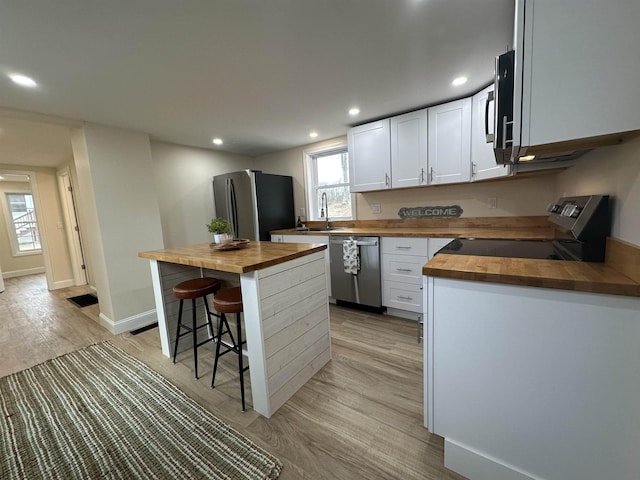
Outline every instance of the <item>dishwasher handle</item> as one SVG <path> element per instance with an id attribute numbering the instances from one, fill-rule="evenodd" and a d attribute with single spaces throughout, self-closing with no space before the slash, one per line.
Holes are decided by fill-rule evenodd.
<path id="1" fill-rule="evenodd" d="M 356 241 L 356 245 L 359 246 L 377 246 L 378 244 L 378 240 L 368 240 L 366 241 Z M 331 238 L 330 243 L 336 245 L 342 245 L 344 244 L 344 240 L 336 240 L 332 239 Z"/>

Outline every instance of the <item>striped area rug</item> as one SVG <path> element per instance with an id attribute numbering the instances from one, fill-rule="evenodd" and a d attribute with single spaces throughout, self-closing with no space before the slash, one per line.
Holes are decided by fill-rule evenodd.
<path id="1" fill-rule="evenodd" d="M 216 418 L 162 377 L 137 360 L 109 343 L 105 342 L 65 355 L 0 379 L 0 479 L 146 479 L 278 479 L 282 466 L 281 462 Z"/>

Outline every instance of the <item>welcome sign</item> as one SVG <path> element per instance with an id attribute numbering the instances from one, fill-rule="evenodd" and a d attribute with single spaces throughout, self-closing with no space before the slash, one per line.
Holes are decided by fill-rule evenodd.
<path id="1" fill-rule="evenodd" d="M 462 208 L 458 205 L 453 205 L 451 206 L 436 206 L 414 207 L 404 207 L 399 210 L 398 214 L 402 219 L 411 218 L 437 218 L 460 217 L 463 212 Z"/>

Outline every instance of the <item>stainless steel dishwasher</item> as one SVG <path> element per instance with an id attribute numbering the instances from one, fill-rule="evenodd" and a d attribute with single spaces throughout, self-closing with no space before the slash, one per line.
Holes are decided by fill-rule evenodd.
<path id="1" fill-rule="evenodd" d="M 339 302 L 346 302 L 380 309 L 382 304 L 380 262 L 380 244 L 379 237 L 349 237 L 331 236 L 329 243 L 330 266 L 332 297 Z M 357 274 L 346 273 L 344 269 L 343 254 L 343 244 L 346 239 L 352 239 L 356 241 L 360 263 Z"/>

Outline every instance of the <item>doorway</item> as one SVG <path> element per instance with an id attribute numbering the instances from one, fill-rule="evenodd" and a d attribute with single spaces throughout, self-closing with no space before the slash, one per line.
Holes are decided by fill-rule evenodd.
<path id="1" fill-rule="evenodd" d="M 84 285 L 88 283 L 88 279 L 83 247 L 78 218 L 77 205 L 74 189 L 69 169 L 65 168 L 58 172 L 58 181 L 63 213 L 67 235 L 66 233 L 75 286 Z"/>

